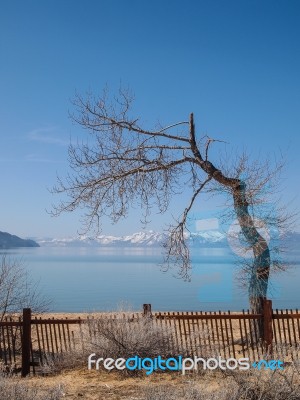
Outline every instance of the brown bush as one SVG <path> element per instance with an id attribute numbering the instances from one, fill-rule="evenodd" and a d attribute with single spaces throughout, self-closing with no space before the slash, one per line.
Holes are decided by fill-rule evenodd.
<path id="1" fill-rule="evenodd" d="M 58 400 L 62 399 L 64 395 L 63 390 L 60 386 L 50 388 L 46 389 L 42 389 L 36 386 L 30 385 L 26 381 L 26 380 L 15 377 L 8 377 L 0 376 L 0 387 L 1 399 L 10 400 Z"/>

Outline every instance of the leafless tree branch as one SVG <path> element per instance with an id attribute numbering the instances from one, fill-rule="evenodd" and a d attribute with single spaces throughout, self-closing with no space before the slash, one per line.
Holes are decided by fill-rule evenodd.
<path id="1" fill-rule="evenodd" d="M 190 268 L 190 255 L 187 240 L 187 217 L 195 201 L 203 190 L 213 193 L 227 193 L 233 211 L 246 241 L 253 252 L 253 261 L 248 286 L 250 300 L 253 311 L 259 312 L 258 297 L 266 296 L 271 265 L 271 257 L 269 245 L 256 225 L 257 215 L 277 227 L 282 226 L 288 221 L 288 216 L 274 210 L 269 212 L 263 209 L 267 199 L 274 191 L 272 184 L 278 176 L 282 168 L 282 163 L 278 163 L 275 168 L 271 168 L 269 162 L 264 163 L 259 160 L 251 164 L 247 156 L 242 154 L 234 165 L 228 167 L 230 158 L 223 163 L 218 159 L 218 167 L 210 160 L 209 151 L 213 142 L 224 142 L 207 137 L 203 155 L 197 141 L 193 113 L 188 121 L 181 121 L 155 130 L 142 128 L 137 117 L 131 117 L 132 97 L 128 92 L 121 90 L 118 98 L 110 102 L 106 91 L 98 100 L 90 95 L 86 98 L 77 95 L 74 104 L 77 110 L 72 119 L 90 133 L 86 143 L 69 146 L 69 161 L 73 173 L 64 180 L 58 179 L 58 183 L 53 192 L 67 194 L 68 199 L 53 207 L 52 214 L 56 216 L 62 212 L 85 208 L 86 229 L 91 229 L 94 225 L 98 231 L 102 216 L 107 216 L 114 222 L 127 216 L 130 207 L 138 204 L 144 209 L 146 217 L 154 203 L 161 214 L 168 210 L 171 198 L 187 189 L 192 193 L 190 200 L 177 224 L 169 229 L 168 239 L 165 244 L 167 265 L 177 265 L 181 277 L 188 280 Z M 188 125 L 189 129 L 182 133 L 176 131 Z M 182 177 L 188 177 L 185 186 L 182 185 Z M 258 205 L 263 212 L 264 216 L 259 214 Z"/>
<path id="2" fill-rule="evenodd" d="M 30 280 L 25 269 L 22 266 L 20 261 L 9 259 L 6 255 L 2 255 L 0 263 L 0 321 L 2 321 L 8 313 L 17 313 L 21 312 L 23 308 L 30 307 L 35 312 L 40 313 L 46 311 L 49 305 L 49 300 L 42 296 L 38 289 L 37 284 Z"/>

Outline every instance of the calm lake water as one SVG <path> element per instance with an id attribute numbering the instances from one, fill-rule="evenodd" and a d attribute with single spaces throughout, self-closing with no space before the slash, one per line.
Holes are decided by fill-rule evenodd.
<path id="1" fill-rule="evenodd" d="M 177 271 L 162 272 L 159 265 L 162 261 L 161 249 L 145 248 L 96 248 L 92 247 L 78 248 L 59 248 L 42 247 L 38 248 L 24 248 L 0 251 L 7 254 L 12 258 L 20 259 L 34 281 L 39 280 L 39 287 L 43 294 L 52 300 L 51 311 L 56 312 L 85 312 L 105 310 L 115 310 L 124 304 L 134 310 L 140 310 L 143 303 L 151 303 L 154 310 L 187 310 L 191 311 L 200 310 L 240 310 L 248 307 L 247 296 L 237 284 L 236 273 L 237 267 L 229 250 L 208 248 L 194 249 L 192 253 L 193 270 L 190 282 L 185 282 L 175 277 Z M 300 251 L 294 251 L 287 256 L 291 264 L 289 272 L 282 273 L 273 278 L 269 296 L 273 301 L 273 308 L 300 308 Z"/>

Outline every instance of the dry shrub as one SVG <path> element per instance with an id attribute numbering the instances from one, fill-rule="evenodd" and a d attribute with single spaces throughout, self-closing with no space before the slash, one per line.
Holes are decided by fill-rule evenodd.
<path id="1" fill-rule="evenodd" d="M 150 386 L 146 388 L 142 398 L 142 400 L 172 400 L 176 399 L 195 400 L 236 400 L 237 388 L 229 385 L 222 388 L 223 389 L 212 393 L 207 390 L 200 389 L 195 383 L 192 383 L 187 386 L 180 388 L 168 385 L 162 385 Z"/>
<path id="2" fill-rule="evenodd" d="M 1 399 L 10 400 L 59 400 L 63 398 L 64 394 L 62 388 L 59 386 L 46 389 L 41 388 L 36 386 L 30 385 L 26 382 L 26 380 L 15 377 L 6 377 L 0 376 L 0 387 Z"/>
<path id="3" fill-rule="evenodd" d="M 273 371 L 268 370 L 268 371 L 253 369 L 250 370 L 246 373 L 236 372 L 232 373 L 232 377 L 233 385 L 238 388 L 237 397 L 233 398 L 235 400 L 241 399 L 246 400 L 300 400 L 299 368 L 293 362 L 290 366 L 286 367 L 284 371 L 277 370 Z"/>
<path id="4" fill-rule="evenodd" d="M 173 352 L 174 344 L 174 335 L 171 329 L 165 327 L 164 329 L 155 321 L 150 317 L 142 317 L 136 318 L 124 315 L 114 318 L 102 318 L 90 320 L 88 328 L 91 334 L 88 343 L 85 343 L 85 347 L 105 358 L 108 357 L 115 358 L 128 358 L 134 356 L 155 358 L 160 355 L 161 357 L 174 356 Z"/>
<path id="5" fill-rule="evenodd" d="M 75 369 L 76 368 L 85 366 L 88 354 L 82 351 L 74 349 L 73 351 L 70 351 L 56 354 L 48 353 L 43 354 L 42 362 L 41 360 L 40 365 L 40 371 L 42 375 L 49 375 L 58 374 L 65 370 Z"/>
<path id="6" fill-rule="evenodd" d="M 89 338 L 85 343 L 85 347 L 90 349 L 92 352 L 99 353 L 100 357 L 125 358 L 134 356 L 154 358 L 160 355 L 163 357 L 190 356 L 190 347 L 192 343 L 194 347 L 194 353 L 200 354 L 204 357 L 212 357 L 212 353 L 218 355 L 217 348 L 213 349 L 212 346 L 205 345 L 207 338 L 210 334 L 209 330 L 204 328 L 200 330 L 197 326 L 189 327 L 189 338 L 183 341 L 178 339 L 178 327 L 166 321 L 162 322 L 151 315 L 147 316 L 142 316 L 139 314 L 132 314 L 128 313 L 117 314 L 112 317 L 105 317 L 94 319 L 90 319 L 87 328 L 90 334 L 84 336 Z"/>
<path id="7" fill-rule="evenodd" d="M 86 366 L 88 357 L 92 353 L 96 353 L 98 357 L 109 358 L 128 358 L 134 356 L 155 358 L 159 355 L 163 357 L 174 356 L 174 332 L 166 327 L 162 328 L 157 322 L 148 317 L 134 317 L 128 313 L 124 314 L 116 314 L 113 318 L 105 316 L 97 318 L 91 319 L 81 327 L 81 337 L 76 342 L 76 346 L 70 351 L 57 354 L 45 353 L 40 367 L 43 374 L 49 374 L 58 373 L 63 370 L 78 367 Z"/>
<path id="8" fill-rule="evenodd" d="M 12 376 L 15 370 L 15 365 L 9 365 L 5 363 L 1 358 L 0 361 L 0 376 L 3 377 Z"/>
<path id="9" fill-rule="evenodd" d="M 298 343 L 294 343 L 293 345 L 281 343 L 273 344 L 272 355 L 266 354 L 265 357 L 266 358 L 278 359 L 283 360 L 291 365 L 292 364 L 294 368 L 295 369 L 299 370 L 300 364 L 300 344 Z"/>
<path id="10" fill-rule="evenodd" d="M 187 387 L 180 388 L 168 385 L 159 385 L 146 387 L 143 394 L 142 400 L 171 400 L 175 399 L 198 400 L 295 400 L 300 400 L 300 371 L 297 364 L 292 363 L 282 371 L 276 369 L 275 371 L 251 369 L 247 371 L 226 371 L 226 373 L 221 373 L 214 376 L 218 387 L 212 392 L 208 385 L 200 387 L 197 384 L 197 376 L 189 377 L 190 382 Z"/>

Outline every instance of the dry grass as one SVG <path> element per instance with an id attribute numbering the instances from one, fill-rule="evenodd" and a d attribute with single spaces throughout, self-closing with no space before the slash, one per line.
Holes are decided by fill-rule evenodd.
<path id="1" fill-rule="evenodd" d="M 63 390 L 62 386 L 56 383 L 52 386 L 46 385 L 38 385 L 37 382 L 25 380 L 15 376 L 0 376 L 0 387 L 1 399 L 10 400 L 59 400 L 63 398 L 65 394 Z"/>
<path id="2" fill-rule="evenodd" d="M 141 400 L 149 398 L 149 393 L 156 388 L 167 386 L 171 394 L 194 385 L 195 377 L 183 377 L 180 373 L 154 374 L 148 377 L 144 374 L 137 376 L 125 376 L 115 372 L 96 371 L 94 370 L 89 371 L 85 368 L 82 369 L 65 372 L 57 376 L 41 377 L 31 377 L 28 381 L 35 385 L 42 386 L 46 385 L 51 386 L 59 384 L 64 388 L 64 398 L 71 399 L 76 399 L 81 398 L 91 400 L 106 399 L 119 400 L 123 399 L 128 400 Z M 201 377 L 198 383 L 201 390 L 205 389 L 209 392 L 215 387 L 220 387 L 214 375 Z M 180 399 L 180 397 L 172 397 L 172 399 Z"/>
<path id="3" fill-rule="evenodd" d="M 179 373 L 155 373 L 149 376 L 144 374 L 137 376 L 125 376 L 115 372 L 97 371 L 93 370 L 89 371 L 85 368 L 64 372 L 58 376 L 40 377 L 32 377 L 26 380 L 27 384 L 46 389 L 57 387 L 63 387 L 64 398 L 73 399 L 83 398 L 89 400 L 109 399 L 114 400 L 177 400 L 183 399 L 190 400 L 290 400 L 300 400 L 299 372 L 291 366 L 282 373 L 266 371 L 259 371 L 255 370 L 225 374 L 220 372 L 208 371 L 204 374 L 191 373 L 184 376 Z"/>
<path id="4" fill-rule="evenodd" d="M 62 372 L 58 377 L 49 377 L 47 381 L 41 380 L 44 378 L 32 378 L 32 383 L 39 379 L 41 383 L 46 382 L 53 385 L 62 384 L 65 389 L 65 397 L 75 399 L 79 397 L 92 400 L 100 399 L 171 400 L 176 399 L 201 400 L 300 400 L 299 373 L 300 369 L 298 361 L 290 362 L 289 366 L 283 371 L 257 370 L 252 368 L 247 371 L 207 371 L 192 372 L 182 377 L 181 372 L 171 373 L 155 372 L 148 377 L 144 370 L 133 376 L 129 376 L 120 371 L 114 372 L 87 370 L 87 357 L 90 352 L 98 353 L 100 357 L 127 358 L 135 355 L 153 358 L 159 355 L 168 357 L 168 344 L 173 331 L 160 330 L 159 325 L 154 325 L 150 319 L 144 318 L 133 322 L 123 318 L 117 319 L 106 319 L 98 318 L 85 327 L 93 334 L 85 337 L 91 338 L 84 343 L 84 348 L 79 352 L 70 352 L 48 364 L 50 372 Z M 83 368 L 66 372 L 64 368 L 86 364 Z"/>
<path id="5" fill-rule="evenodd" d="M 48 376 L 30 377 L 24 380 L 2 378 L 0 382 L 0 398 L 11 400 L 58 400 L 62 398 L 73 399 L 81 398 L 91 400 L 105 399 L 120 400 L 171 400 L 175 399 L 198 400 L 300 400 L 299 373 L 299 362 L 291 359 L 288 367 L 283 371 L 258 371 L 254 369 L 247 371 L 201 371 L 197 373 L 188 373 L 183 377 L 180 372 L 155 372 L 147 377 L 144 370 L 133 376 L 116 371 L 103 371 L 87 370 L 87 358 L 90 353 L 94 352 L 101 357 L 127 358 L 135 355 L 154 358 L 158 355 L 165 357 L 170 356 L 168 345 L 172 339 L 173 335 L 172 329 L 160 329 L 160 324 L 156 325 L 145 317 L 136 321 L 131 321 L 125 318 L 113 319 L 107 317 L 104 321 L 101 313 L 89 323 L 82 326 L 82 333 L 84 337 L 83 346 L 78 346 L 77 350 L 64 353 L 53 356 L 48 355 L 41 370 Z M 279 360 L 286 349 L 277 349 Z M 199 347 L 199 355 L 204 355 Z"/>
<path id="6" fill-rule="evenodd" d="M 127 318 L 122 315 L 113 318 L 98 318 L 92 319 L 81 327 L 81 334 L 77 338 L 78 341 L 72 350 L 54 355 L 45 353 L 41 369 L 42 373 L 57 373 L 67 368 L 72 368 L 85 365 L 89 354 L 94 353 L 99 357 L 108 358 L 123 358 L 125 359 L 136 356 L 143 358 L 149 357 L 154 358 L 160 356 L 167 358 L 172 356 L 173 340 L 174 335 L 171 329 L 162 328 L 151 319 L 146 317 L 132 320 L 129 315 Z M 123 373 L 127 374 L 131 372 L 124 368 Z"/>

